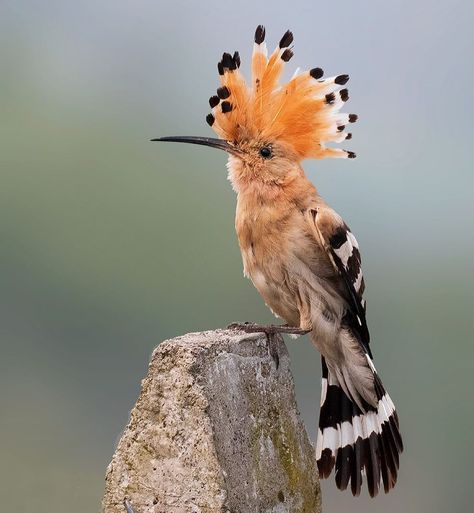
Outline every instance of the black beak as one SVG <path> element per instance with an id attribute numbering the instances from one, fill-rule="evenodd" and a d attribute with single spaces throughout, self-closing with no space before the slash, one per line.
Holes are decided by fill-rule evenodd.
<path id="1" fill-rule="evenodd" d="M 186 143 L 209 146 L 210 147 L 220 149 L 237 156 L 243 153 L 236 147 L 232 145 L 227 141 L 215 138 L 200 137 L 190 136 L 168 136 L 150 140 L 152 141 L 175 142 Z"/>

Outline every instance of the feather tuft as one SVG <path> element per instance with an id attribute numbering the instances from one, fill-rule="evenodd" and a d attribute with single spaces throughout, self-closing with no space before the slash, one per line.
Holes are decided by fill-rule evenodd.
<path id="1" fill-rule="evenodd" d="M 293 35 L 291 31 L 289 30 L 287 30 L 281 39 L 279 43 L 279 48 L 286 48 L 290 46 L 290 45 L 293 41 Z"/>
<path id="2" fill-rule="evenodd" d="M 345 74 L 341 75 L 340 75 L 335 78 L 335 83 L 339 85 L 344 85 L 348 82 L 349 78 L 349 75 Z"/>
<path id="3" fill-rule="evenodd" d="M 221 105 L 221 109 L 224 114 L 232 111 L 233 107 L 231 103 L 227 101 L 223 101 Z"/>
<path id="4" fill-rule="evenodd" d="M 317 80 L 323 77 L 324 73 L 324 72 L 321 68 L 317 67 L 316 68 L 312 68 L 309 72 L 311 77 Z"/>
<path id="5" fill-rule="evenodd" d="M 222 86 L 217 89 L 217 95 L 219 99 L 226 99 L 230 96 L 230 92 L 227 86 Z"/>
<path id="6" fill-rule="evenodd" d="M 341 99 L 343 102 L 347 102 L 349 98 L 348 89 L 343 89 L 339 91 L 339 92 Z"/>
<path id="7" fill-rule="evenodd" d="M 256 44 L 260 45 L 265 39 L 265 28 L 263 25 L 259 25 L 256 30 L 254 40 Z"/>
<path id="8" fill-rule="evenodd" d="M 211 108 L 213 108 L 219 104 L 220 100 L 218 96 L 214 95 L 209 98 L 209 104 Z"/>
<path id="9" fill-rule="evenodd" d="M 338 127 L 354 122 L 358 116 L 339 113 L 341 108 L 349 98 L 347 89 L 339 88 L 349 80 L 349 75 L 339 75 L 323 79 L 323 70 L 318 67 L 294 75 L 288 82 L 282 83 L 280 79 L 285 65 L 293 56 L 293 34 L 289 30 L 283 35 L 274 51 L 268 56 L 265 40 L 266 33 L 262 24 L 255 30 L 251 81 L 248 85 L 239 69 L 241 61 L 238 51 L 233 54 L 225 52 L 217 66 L 221 83 L 217 93 L 218 103 L 215 96 L 211 97 L 210 103 L 216 121 L 211 125 L 219 137 L 231 141 L 252 138 L 270 142 L 280 141 L 290 148 L 298 159 L 334 157 L 347 159 L 348 153 L 341 149 L 327 147 L 326 143 L 332 142 L 339 143 L 347 138 Z M 232 103 L 226 100 L 232 97 Z"/>
<path id="10" fill-rule="evenodd" d="M 288 48 L 282 53 L 281 58 L 284 62 L 288 62 L 293 56 L 294 54 L 292 50 Z"/>

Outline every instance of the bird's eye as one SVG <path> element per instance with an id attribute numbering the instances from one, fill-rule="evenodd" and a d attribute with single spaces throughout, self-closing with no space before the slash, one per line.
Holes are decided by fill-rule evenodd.
<path id="1" fill-rule="evenodd" d="M 272 150 L 270 146 L 265 146 L 261 148 L 259 153 L 260 153 L 261 156 L 266 159 L 270 158 L 272 155 Z"/>

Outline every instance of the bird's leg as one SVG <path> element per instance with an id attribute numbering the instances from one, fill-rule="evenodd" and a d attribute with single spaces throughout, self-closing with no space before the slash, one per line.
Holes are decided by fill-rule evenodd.
<path id="1" fill-rule="evenodd" d="M 124 501 L 124 505 L 127 512 L 128 513 L 135 513 L 135 511 L 132 506 L 131 504 L 127 498 L 125 498 Z"/>
<path id="2" fill-rule="evenodd" d="M 281 334 L 303 335 L 311 331 L 304 329 L 287 325 L 260 325 L 253 323 L 246 322 L 244 323 L 233 323 L 228 326 L 228 329 L 240 330 L 249 333 L 265 333 L 267 340 L 269 353 L 275 363 L 277 370 L 279 366 L 279 361 L 278 346 L 280 342 L 283 342 Z"/>
<path id="3" fill-rule="evenodd" d="M 280 334 L 286 334 L 303 335 L 308 333 L 312 330 L 286 325 L 259 325 L 255 323 L 246 322 L 242 323 L 235 322 L 228 325 L 228 329 L 232 329 L 239 330 L 249 333 L 264 333 L 268 336 L 269 335 Z"/>

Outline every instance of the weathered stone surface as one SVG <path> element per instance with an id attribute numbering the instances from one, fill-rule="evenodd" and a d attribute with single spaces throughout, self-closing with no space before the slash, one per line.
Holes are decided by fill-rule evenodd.
<path id="1" fill-rule="evenodd" d="M 143 380 L 141 393 L 107 471 L 103 509 L 105 513 L 125 513 L 123 502 L 126 496 L 138 513 L 320 513 L 320 490 L 313 450 L 297 410 L 288 354 L 283 341 L 279 340 L 276 345 L 279 357 L 279 368 L 271 357 L 265 335 L 250 335 L 225 329 L 187 335 L 163 342 L 155 350 L 152 356 L 147 377 Z"/>

